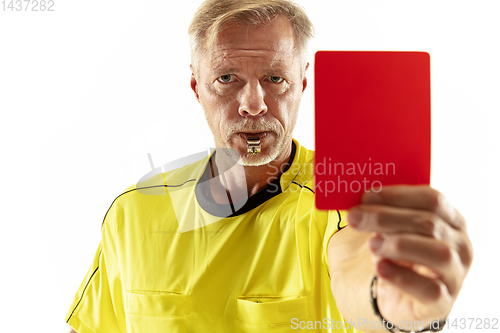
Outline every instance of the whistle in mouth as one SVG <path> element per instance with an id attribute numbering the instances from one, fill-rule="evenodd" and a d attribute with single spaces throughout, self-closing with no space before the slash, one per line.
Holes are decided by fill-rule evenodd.
<path id="1" fill-rule="evenodd" d="M 253 154 L 254 155 L 261 152 L 261 144 L 260 139 L 257 135 L 257 137 L 248 137 L 247 142 L 247 153 Z"/>

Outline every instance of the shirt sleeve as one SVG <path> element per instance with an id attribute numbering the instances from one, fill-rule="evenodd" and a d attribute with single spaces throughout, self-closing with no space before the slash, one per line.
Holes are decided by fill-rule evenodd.
<path id="1" fill-rule="evenodd" d="M 97 250 L 92 264 L 78 290 L 70 307 L 66 316 L 66 322 L 75 330 L 80 333 L 121 332 L 126 332 L 124 311 L 122 286 L 120 278 L 118 262 L 114 245 L 114 222 L 112 208 L 110 208 L 103 223 L 102 230 L 102 239 Z"/>

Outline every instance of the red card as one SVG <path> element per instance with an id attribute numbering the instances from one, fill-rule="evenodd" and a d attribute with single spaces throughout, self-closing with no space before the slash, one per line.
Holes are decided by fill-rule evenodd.
<path id="1" fill-rule="evenodd" d="M 376 190 L 383 185 L 400 184 L 429 184 L 430 180 L 430 58 L 427 52 L 372 52 L 350 51 L 318 51 L 315 58 L 315 188 L 316 206 L 320 209 L 348 209 L 354 205 L 360 204 L 362 195 L 365 191 Z"/>

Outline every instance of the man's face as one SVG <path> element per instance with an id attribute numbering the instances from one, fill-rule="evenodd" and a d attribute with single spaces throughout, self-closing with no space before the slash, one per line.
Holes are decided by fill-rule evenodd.
<path id="1" fill-rule="evenodd" d="M 292 132 L 296 122 L 300 100 L 307 83 L 304 76 L 298 51 L 296 45 L 295 35 L 291 22 L 280 16 L 271 23 L 263 26 L 239 25 L 232 24 L 223 27 L 215 47 L 198 57 L 198 73 L 192 77 L 191 86 L 199 102 L 203 107 L 208 124 L 214 136 L 216 146 L 233 150 L 233 159 L 241 159 L 239 163 L 245 165 L 262 165 L 289 154 L 291 147 Z M 260 136 L 262 153 L 254 155 L 247 153 L 246 145 L 247 137 Z"/>

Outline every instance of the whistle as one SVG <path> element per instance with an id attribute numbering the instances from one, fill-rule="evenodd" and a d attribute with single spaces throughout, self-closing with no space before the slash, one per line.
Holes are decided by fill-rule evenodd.
<path id="1" fill-rule="evenodd" d="M 256 137 L 248 137 L 247 142 L 247 153 L 255 155 L 256 154 L 261 152 L 261 144 L 260 139 L 257 135 Z"/>

